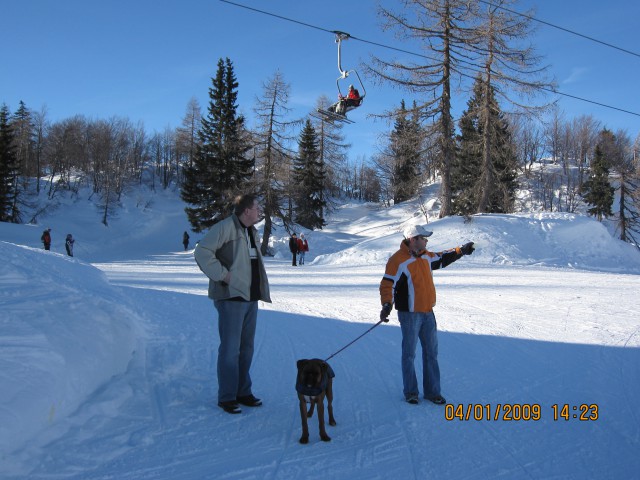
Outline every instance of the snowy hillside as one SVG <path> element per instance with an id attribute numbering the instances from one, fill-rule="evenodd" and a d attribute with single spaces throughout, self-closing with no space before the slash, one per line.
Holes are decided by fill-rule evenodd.
<path id="1" fill-rule="evenodd" d="M 40 226 L 0 224 L 0 360 L 0 479 L 342 479 L 441 478 L 460 479 L 637 478 L 640 467 L 640 295 L 640 253 L 614 238 L 593 219 L 569 214 L 479 215 L 468 224 L 455 217 L 430 222 L 430 249 L 436 250 L 475 240 L 477 251 L 435 274 L 443 393 L 450 404 L 446 407 L 423 402 L 416 406 L 403 402 L 400 369 L 400 333 L 395 312 L 390 323 L 376 328 L 329 361 L 336 373 L 334 407 L 338 425 L 329 429 L 330 443 L 319 442 L 315 418 L 310 421 L 310 445 L 299 445 L 300 423 L 294 387 L 296 359 L 330 356 L 376 323 L 379 310 L 378 285 L 388 256 L 398 248 L 403 225 L 425 222 L 413 204 L 384 209 L 356 203 L 338 208 L 324 231 L 305 232 L 311 247 L 306 266 L 291 268 L 284 232 L 277 231 L 272 243 L 277 255 L 266 262 L 274 303 L 261 305 L 253 370 L 254 390 L 265 405 L 231 417 L 216 406 L 216 312 L 206 294 L 207 281 L 193 261 L 192 252 L 181 251 L 181 235 L 189 227 L 176 194 L 166 191 L 153 197 L 141 194 L 125 201 L 124 210 L 105 227 L 98 222 L 93 205 L 79 200 L 42 219 Z M 43 228 L 52 227 L 53 252 L 42 251 L 39 238 Z M 62 254 L 66 232 L 77 238 L 75 258 Z"/>

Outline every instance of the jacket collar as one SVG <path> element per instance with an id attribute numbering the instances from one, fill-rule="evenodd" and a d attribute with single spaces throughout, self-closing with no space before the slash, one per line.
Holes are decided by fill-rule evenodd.
<path id="1" fill-rule="evenodd" d="M 420 257 L 426 253 L 426 249 L 419 252 L 415 253 L 410 250 L 409 243 L 407 240 L 402 240 L 400 247 L 400 250 L 404 253 L 409 256 L 418 257 Z"/>

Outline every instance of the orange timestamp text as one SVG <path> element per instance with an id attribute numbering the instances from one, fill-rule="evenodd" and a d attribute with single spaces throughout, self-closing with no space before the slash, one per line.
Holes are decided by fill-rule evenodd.
<path id="1" fill-rule="evenodd" d="M 500 403 L 492 404 L 449 404 L 445 404 L 445 421 L 538 421 L 543 419 L 543 407 L 537 403 L 530 404 L 522 403 L 504 404 Z M 597 404 L 586 404 L 552 404 L 551 409 L 551 417 L 553 421 L 565 420 L 592 421 L 599 420 L 599 408 Z"/>

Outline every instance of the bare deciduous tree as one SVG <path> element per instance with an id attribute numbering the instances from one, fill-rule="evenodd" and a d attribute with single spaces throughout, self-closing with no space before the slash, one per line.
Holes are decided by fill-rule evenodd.
<path id="1" fill-rule="evenodd" d="M 347 159 L 347 151 L 350 146 L 345 140 L 345 137 L 342 131 L 343 127 L 342 123 L 326 121 L 327 120 L 314 119 L 313 124 L 318 136 L 319 146 L 319 160 L 323 167 L 325 174 L 325 180 L 324 191 L 328 195 L 321 199 L 327 201 L 328 207 L 334 207 L 328 201 L 328 196 L 339 196 L 339 190 L 337 186 L 340 182 L 340 172 L 344 169 Z M 327 109 L 331 103 L 328 97 L 323 95 L 319 97 L 316 104 L 318 109 Z"/>
<path id="2" fill-rule="evenodd" d="M 261 98 L 257 98 L 254 110 L 259 124 L 255 132 L 256 176 L 255 180 L 258 191 L 263 197 L 263 210 L 265 218 L 265 223 L 261 247 L 262 254 L 267 254 L 268 243 L 273 229 L 273 217 L 282 219 L 286 224 L 290 218 L 282 209 L 284 194 L 287 188 L 285 185 L 289 177 L 289 168 L 290 160 L 296 153 L 290 148 L 295 139 L 291 129 L 301 124 L 301 120 L 286 120 L 287 115 L 292 111 L 288 106 L 290 91 L 290 85 L 286 83 L 281 73 L 277 70 L 273 76 L 263 84 L 263 93 Z"/>
<path id="3" fill-rule="evenodd" d="M 47 116 L 47 111 L 46 107 L 42 107 L 40 111 L 34 113 L 34 157 L 35 161 L 36 189 L 36 194 L 40 194 L 40 180 L 42 176 L 42 169 L 43 151 L 45 139 L 48 134 L 48 130 L 50 125 Z"/>
<path id="4" fill-rule="evenodd" d="M 530 117 L 517 115 L 509 118 L 511 130 L 516 148 L 516 155 L 518 159 L 518 163 L 525 177 L 530 177 L 533 164 L 538 162 L 542 159 L 544 151 L 544 138 L 539 123 Z"/>
<path id="5" fill-rule="evenodd" d="M 527 112 L 541 111 L 545 108 L 522 102 L 521 98 L 531 98 L 541 93 L 543 88 L 549 88 L 553 85 L 542 78 L 545 68 L 539 66 L 541 59 L 525 41 L 531 31 L 529 16 L 517 15 L 501 7 L 514 3 L 509 0 L 497 0 L 490 4 L 485 4 L 485 10 L 480 13 L 482 21 L 476 31 L 479 37 L 472 45 L 478 52 L 482 62 L 481 79 L 484 87 L 483 102 L 479 114 L 483 135 L 483 144 L 482 189 L 477 211 L 482 212 L 486 211 L 496 183 L 492 152 L 493 133 L 497 127 L 491 123 L 498 121 L 492 110 L 494 106 L 491 100 L 494 96 L 499 105 L 501 100 Z"/>
<path id="6" fill-rule="evenodd" d="M 422 43 L 424 49 L 427 53 L 420 64 L 403 61 L 386 60 L 373 56 L 372 64 L 367 67 L 368 71 L 383 82 L 388 82 L 406 89 L 420 96 L 415 107 L 422 120 L 436 122 L 439 164 L 441 177 L 441 218 L 452 213 L 451 198 L 450 171 L 455 153 L 454 131 L 455 127 L 451 113 L 451 92 L 455 81 L 474 76 L 473 67 L 468 60 L 472 50 L 472 44 L 478 37 L 470 26 L 475 18 L 476 12 L 470 8 L 469 2 L 462 0 L 404 0 L 399 13 L 382 7 L 378 8 L 385 30 L 394 29 L 400 39 L 412 41 L 417 40 Z M 393 117 L 394 111 L 387 114 Z"/>
<path id="7" fill-rule="evenodd" d="M 591 116 L 585 116 L 583 115 L 574 120 L 574 126 L 573 130 L 575 135 L 576 149 L 576 153 L 575 160 L 578 167 L 579 175 L 579 181 L 578 188 L 581 188 L 584 180 L 585 171 L 588 166 L 588 160 L 593 153 L 595 146 L 597 142 L 598 134 L 602 129 L 601 123 Z"/>
<path id="8" fill-rule="evenodd" d="M 193 98 L 188 103 L 185 115 L 182 120 L 182 126 L 176 130 L 176 155 L 178 159 L 178 165 L 186 166 L 189 168 L 193 167 L 193 163 L 195 156 L 197 146 L 199 142 L 198 133 L 201 127 L 201 121 L 202 117 L 201 108 L 197 99 Z"/>

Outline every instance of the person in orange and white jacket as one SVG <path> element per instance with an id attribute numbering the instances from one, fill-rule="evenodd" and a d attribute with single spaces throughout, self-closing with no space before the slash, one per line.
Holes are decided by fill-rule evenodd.
<path id="1" fill-rule="evenodd" d="M 402 355 L 401 362 L 403 382 L 403 391 L 406 401 L 411 404 L 418 404 L 419 392 L 414 362 L 418 339 L 422 349 L 423 375 L 423 397 L 437 404 L 447 403 L 440 391 L 440 372 L 438 362 L 437 324 L 433 310 L 436 303 L 436 292 L 431 271 L 443 268 L 474 251 L 474 242 L 469 242 L 462 246 L 436 253 L 426 250 L 427 238 L 433 234 L 420 225 L 414 225 L 405 230 L 403 240 L 398 251 L 391 256 L 386 265 L 385 273 L 380 283 L 380 293 L 382 308 L 380 315 L 381 321 L 388 322 L 388 317 L 394 304 L 397 311 L 402 333 Z"/>

